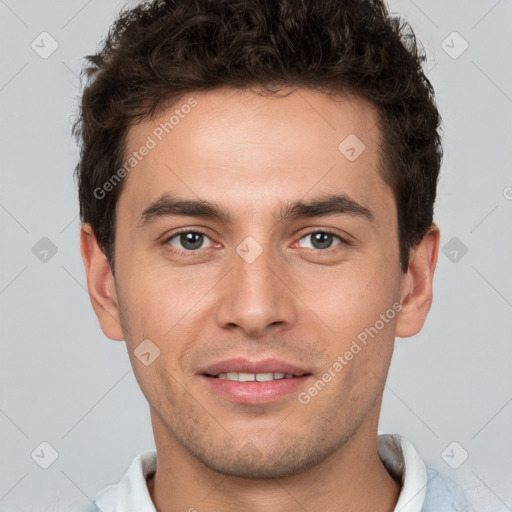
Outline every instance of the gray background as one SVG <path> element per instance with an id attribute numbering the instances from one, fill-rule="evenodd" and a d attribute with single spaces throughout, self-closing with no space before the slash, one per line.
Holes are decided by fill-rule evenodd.
<path id="1" fill-rule="evenodd" d="M 135 455 L 154 446 L 147 404 L 135 380 L 124 344 L 104 338 L 90 305 L 79 248 L 78 206 L 72 173 L 79 154 L 70 132 L 80 90 L 78 76 L 85 55 L 93 53 L 118 10 L 127 3 L 110 0 L 51 2 L 0 0 L 1 64 L 0 68 L 1 170 L 0 217 L 2 238 L 0 292 L 2 323 L 0 367 L 0 511 L 61 511 L 84 508 L 101 488 L 118 481 Z M 412 339 L 398 339 L 383 403 L 380 432 L 404 434 L 415 446 L 423 458 L 466 488 L 478 510 L 512 511 L 512 377 L 512 275 L 510 271 L 512 220 L 511 127 L 512 123 L 512 69 L 510 62 L 512 7 L 510 0 L 453 1 L 391 1 L 391 10 L 404 16 L 411 24 L 428 55 L 427 72 L 434 85 L 443 119 L 445 151 L 435 216 L 442 233 L 440 256 L 434 282 L 435 300 L 423 331 Z M 31 47 L 32 41 L 40 53 L 51 49 L 52 40 L 40 35 L 45 30 L 59 44 L 56 51 L 45 59 Z M 38 465 L 50 462 L 50 449 L 39 446 L 44 440 L 58 452 L 58 459 L 46 470 Z M 45 254 L 48 244 L 47 237 L 56 248 Z"/>

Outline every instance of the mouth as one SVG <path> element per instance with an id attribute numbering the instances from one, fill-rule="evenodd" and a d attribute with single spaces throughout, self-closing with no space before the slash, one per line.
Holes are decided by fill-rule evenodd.
<path id="1" fill-rule="evenodd" d="M 203 368 L 198 371 L 199 374 L 221 379 L 236 380 L 240 382 L 253 381 L 260 381 L 258 382 L 288 378 L 299 377 L 310 373 L 307 368 L 303 367 L 275 358 L 268 358 L 257 361 L 252 361 L 243 357 L 238 357 L 220 361 Z"/>
<path id="2" fill-rule="evenodd" d="M 302 375 L 295 375 L 287 373 L 279 372 L 266 372 L 258 373 L 236 372 L 228 372 L 226 373 L 220 373 L 217 375 L 204 374 L 208 377 L 220 379 L 224 379 L 232 381 L 243 382 L 266 382 L 276 380 L 296 378 Z"/>
<path id="3" fill-rule="evenodd" d="M 306 369 L 278 359 L 267 359 L 259 361 L 251 361 L 244 358 L 236 358 L 219 362 L 202 369 L 198 373 L 209 389 L 216 395 L 233 402 L 256 405 L 268 403 L 291 397 L 294 392 L 298 392 L 312 377 L 312 373 Z"/>

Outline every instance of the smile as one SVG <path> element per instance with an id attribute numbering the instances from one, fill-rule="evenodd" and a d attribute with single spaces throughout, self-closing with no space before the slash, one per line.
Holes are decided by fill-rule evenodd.
<path id="1" fill-rule="evenodd" d="M 227 373 L 221 373 L 217 375 L 213 375 L 212 377 L 222 379 L 226 379 L 232 381 L 245 382 L 249 382 L 256 381 L 261 382 L 284 379 L 289 379 L 295 377 L 291 374 L 287 374 L 280 372 L 271 373 L 267 372 L 263 373 L 256 373 L 234 372 L 229 372 Z"/>

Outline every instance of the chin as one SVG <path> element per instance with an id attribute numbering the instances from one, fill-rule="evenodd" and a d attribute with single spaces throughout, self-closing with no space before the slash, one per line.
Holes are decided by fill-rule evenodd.
<path id="1" fill-rule="evenodd" d="M 228 454 L 228 450 L 224 450 L 222 454 L 194 454 L 202 463 L 219 473 L 232 477 L 256 479 L 271 479 L 287 477 L 302 473 L 319 463 L 326 458 L 331 450 L 320 450 L 310 453 L 305 449 L 301 449 L 296 446 L 292 447 L 281 446 L 279 450 L 275 450 L 271 453 L 265 454 L 251 443 L 247 443 L 243 448 L 236 452 Z"/>

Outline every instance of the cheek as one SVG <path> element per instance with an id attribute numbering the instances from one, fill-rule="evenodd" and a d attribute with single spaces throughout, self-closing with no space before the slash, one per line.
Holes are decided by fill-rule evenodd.
<path id="1" fill-rule="evenodd" d="M 155 275 L 146 271 L 147 267 L 140 265 L 119 264 L 116 270 L 118 286 L 118 295 L 123 327 L 130 334 L 127 342 L 134 344 L 145 338 L 154 338 L 156 333 L 151 329 L 156 325 L 162 325 L 167 323 L 166 317 L 161 315 L 174 311 L 172 305 L 168 303 L 172 298 L 171 294 L 163 293 L 166 288 L 163 282 L 157 279 Z M 159 323 L 154 321 L 159 318 Z"/>
<path id="2" fill-rule="evenodd" d="M 211 288 L 212 278 L 203 273 L 193 273 L 188 269 L 171 269 L 168 264 L 141 261 L 129 266 L 125 265 L 120 267 L 118 276 L 119 284 L 119 298 L 122 311 L 123 325 L 128 331 L 132 345 L 146 338 L 152 339 L 164 350 L 169 346 L 175 347 L 182 337 L 178 335 L 185 326 L 200 322 L 197 317 L 203 309 L 205 302 L 201 300 Z M 127 272 L 128 267 L 133 270 Z"/>
<path id="3" fill-rule="evenodd" d="M 332 330 L 330 341 L 326 345 L 329 354 L 324 371 L 336 374 L 335 383 L 331 390 L 333 400 L 343 402 L 348 395 L 352 406 L 357 409 L 366 407 L 373 399 L 378 397 L 386 377 L 393 350 L 397 310 L 401 306 L 395 301 L 396 289 L 396 276 L 379 272 L 370 264 L 367 268 L 360 268 L 358 272 L 353 268 L 344 274 L 340 272 L 330 282 L 334 289 L 327 299 L 317 297 L 318 314 Z"/>
<path id="4" fill-rule="evenodd" d="M 342 344 L 355 336 L 362 330 L 373 325 L 393 304 L 399 296 L 400 288 L 400 281 L 398 273 L 392 269 L 385 269 L 374 261 L 368 261 L 359 264 L 330 269 L 321 275 L 317 273 L 314 278 L 303 276 L 308 284 L 303 287 L 303 292 L 304 301 L 315 315 L 311 315 L 311 319 L 315 318 L 320 319 L 329 327 L 331 332 Z M 385 324 L 388 331 L 391 322 Z"/>

